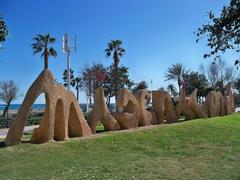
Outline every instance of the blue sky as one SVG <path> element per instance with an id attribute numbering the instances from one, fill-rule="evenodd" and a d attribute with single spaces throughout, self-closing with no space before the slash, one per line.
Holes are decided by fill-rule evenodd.
<path id="1" fill-rule="evenodd" d="M 120 63 L 130 68 L 130 77 L 137 82 L 143 80 L 149 81 L 153 80 L 153 89 L 157 89 L 162 86 L 166 86 L 169 83 L 164 81 L 164 73 L 171 64 L 180 62 L 192 70 L 198 70 L 200 63 L 208 61 L 202 58 L 204 53 L 209 50 L 205 45 L 206 41 L 197 44 L 195 43 L 196 37 L 194 33 L 200 25 L 208 21 L 207 12 L 211 10 L 218 12 L 221 10 L 223 5 L 230 1 L 224 0 L 171 0 L 123 0 L 119 1 L 113 0 L 43 0 L 39 1 L 29 0 L 0 0 L 0 11 L 4 18 L 9 28 L 10 36 L 4 44 L 4 50 L 0 52 L 0 81 L 10 80 L 14 80 L 18 86 L 22 95 L 15 103 L 21 103 L 28 88 L 42 70 L 43 66 L 43 59 L 38 55 L 33 57 L 33 52 L 31 48 L 32 38 L 39 33 L 49 33 L 58 39 L 55 47 L 58 52 L 57 58 L 49 58 L 49 68 L 54 74 L 58 81 L 62 82 L 62 73 L 66 66 L 66 54 L 62 54 L 62 37 L 65 32 L 77 36 L 77 54 L 71 53 L 72 67 L 77 74 L 85 64 L 89 64 L 101 62 L 107 66 L 111 64 L 112 60 L 105 57 L 104 50 L 108 42 L 113 39 L 121 39 L 126 50 L 126 54 Z M 229 53 L 225 57 L 229 63 L 234 63 L 234 54 Z M 87 101 L 84 94 L 82 91 L 80 98 L 82 103 Z M 43 98 L 39 98 L 36 102 L 40 103 L 44 102 Z"/>

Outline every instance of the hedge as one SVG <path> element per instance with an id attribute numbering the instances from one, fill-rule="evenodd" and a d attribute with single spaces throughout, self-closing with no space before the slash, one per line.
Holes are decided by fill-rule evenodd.
<path id="1" fill-rule="evenodd" d="M 26 126 L 37 125 L 39 125 L 41 121 L 43 113 L 33 113 L 35 114 L 31 114 L 28 118 L 27 123 L 26 121 Z M 3 128 L 9 128 L 14 118 L 15 117 L 10 117 L 10 116 L 8 117 L 0 117 L 0 126 L 1 130 Z"/>

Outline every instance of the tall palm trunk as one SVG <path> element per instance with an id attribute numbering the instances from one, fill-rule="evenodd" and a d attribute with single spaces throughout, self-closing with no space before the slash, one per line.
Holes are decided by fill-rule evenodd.
<path id="1" fill-rule="evenodd" d="M 44 69 L 48 69 L 48 55 L 47 48 L 44 52 Z"/>
<path id="2" fill-rule="evenodd" d="M 119 60 L 118 56 L 117 51 L 114 51 L 114 89 L 115 99 L 115 103 L 117 102 L 118 88 L 117 89 L 118 85 L 118 68 Z M 116 110 L 118 113 L 118 110 L 116 106 Z"/>
<path id="3" fill-rule="evenodd" d="M 79 88 L 77 83 L 77 89 L 76 87 L 77 93 L 77 101 L 79 101 Z"/>
<path id="4" fill-rule="evenodd" d="M 181 80 L 182 79 L 178 78 L 178 84 L 179 94 L 180 96 L 181 86 Z"/>
<path id="5" fill-rule="evenodd" d="M 108 109 L 110 110 L 110 102 L 111 98 L 112 97 L 108 96 L 106 101 Z"/>

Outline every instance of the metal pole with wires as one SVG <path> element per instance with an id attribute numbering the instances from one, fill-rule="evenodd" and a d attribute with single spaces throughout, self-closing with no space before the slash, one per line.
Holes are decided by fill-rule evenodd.
<path id="1" fill-rule="evenodd" d="M 67 53 L 67 87 L 68 91 L 70 88 L 71 78 L 70 80 L 71 75 L 70 58 L 70 50 L 73 49 L 74 49 L 75 54 L 76 52 L 76 35 L 73 39 L 69 38 L 67 33 L 65 33 L 63 37 L 63 52 L 66 53 Z M 74 41 L 74 45 L 72 46 L 70 46 L 70 41 Z"/>

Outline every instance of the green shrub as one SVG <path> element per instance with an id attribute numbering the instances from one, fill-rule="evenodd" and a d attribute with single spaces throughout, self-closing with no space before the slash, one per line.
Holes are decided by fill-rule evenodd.
<path id="1" fill-rule="evenodd" d="M 27 118 L 26 126 L 39 125 L 40 125 L 41 120 L 43 115 L 43 113 L 36 113 L 29 115 L 28 120 Z M 16 116 L 11 117 L 9 116 L 7 117 L 0 117 L 0 129 L 5 128 L 9 128 L 11 124 L 15 117 Z"/>
<path id="2" fill-rule="evenodd" d="M 9 128 L 10 124 L 11 126 L 12 118 L 11 117 L 0 117 L 0 128 Z"/>
<path id="3" fill-rule="evenodd" d="M 26 124 L 26 126 L 36 125 L 40 125 L 40 124 L 42 117 L 43 116 L 30 116 L 27 121 Z"/>

